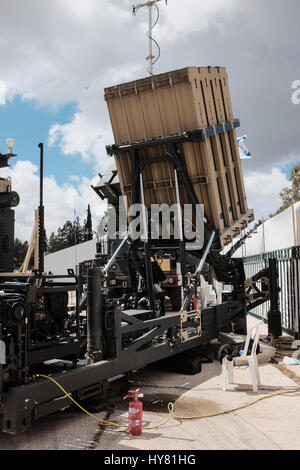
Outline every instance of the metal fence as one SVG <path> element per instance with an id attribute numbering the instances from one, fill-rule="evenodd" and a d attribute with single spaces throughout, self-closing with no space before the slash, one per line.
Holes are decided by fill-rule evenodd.
<path id="1" fill-rule="evenodd" d="M 250 278 L 261 270 L 265 268 L 267 259 L 274 258 L 278 260 L 280 295 L 280 309 L 282 317 L 282 323 L 283 331 L 294 336 L 298 339 L 300 335 L 299 327 L 300 323 L 299 315 L 300 303 L 300 247 L 294 247 L 292 248 L 279 250 L 266 253 L 259 255 L 244 258 L 244 262 L 246 278 Z M 267 320 L 267 314 L 270 308 L 270 303 L 268 302 L 253 310 L 251 313 L 261 319 Z"/>

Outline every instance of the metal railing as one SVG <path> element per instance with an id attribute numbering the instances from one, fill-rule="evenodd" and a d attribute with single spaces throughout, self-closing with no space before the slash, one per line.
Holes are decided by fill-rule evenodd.
<path id="1" fill-rule="evenodd" d="M 283 331 L 294 336 L 298 339 L 300 336 L 299 326 L 300 327 L 300 265 L 300 246 L 291 248 L 283 249 L 244 258 L 244 263 L 246 278 L 250 278 L 266 266 L 266 261 L 271 258 L 277 259 L 278 263 L 280 294 L 280 309 L 282 317 L 282 323 Z M 251 314 L 263 320 L 267 320 L 267 315 L 270 308 L 270 302 L 267 302 L 252 311 Z"/>

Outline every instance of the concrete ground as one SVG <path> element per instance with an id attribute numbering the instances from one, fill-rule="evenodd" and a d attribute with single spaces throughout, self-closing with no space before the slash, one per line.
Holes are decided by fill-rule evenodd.
<path id="1" fill-rule="evenodd" d="M 74 409 L 59 412 L 36 423 L 30 431 L 22 435 L 16 436 L 0 435 L 0 450 L 30 449 L 41 450 L 139 450 L 281 450 L 300 450 L 300 423 L 298 417 L 300 413 L 300 392 L 265 400 L 251 407 L 218 417 L 189 421 L 172 420 L 163 427 L 155 430 L 145 430 L 141 437 L 130 437 L 125 429 L 107 428 L 103 430 L 98 422 L 81 412 Z M 268 396 L 278 392 L 298 388 L 297 384 L 272 364 L 259 365 L 263 385 L 258 394 L 252 393 L 249 371 L 246 367 L 237 367 L 234 374 L 235 384 L 226 392 L 221 391 L 221 365 L 216 361 L 211 364 L 204 364 L 202 373 L 195 376 L 186 376 L 181 374 L 167 372 L 156 366 L 141 370 L 133 378 L 130 388 L 139 387 L 145 395 L 144 401 L 144 426 L 159 424 L 167 418 L 167 405 L 170 400 L 175 404 L 176 413 L 181 416 L 188 416 L 209 414 L 232 409 L 256 400 L 260 397 Z M 96 416 L 106 419 L 120 419 L 123 424 L 127 423 L 127 403 L 121 401 L 115 410 L 100 413 Z M 257 320 L 249 319 L 251 324 Z"/>

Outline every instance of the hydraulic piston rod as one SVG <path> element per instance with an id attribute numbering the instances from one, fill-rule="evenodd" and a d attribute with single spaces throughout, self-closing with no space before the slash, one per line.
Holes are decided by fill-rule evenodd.
<path id="1" fill-rule="evenodd" d="M 205 262 L 207 258 L 208 254 L 210 250 L 215 237 L 216 232 L 214 230 L 211 235 L 210 239 L 206 247 L 199 265 L 194 275 L 195 276 L 200 273 L 201 273 L 202 270 Z"/>
<path id="2" fill-rule="evenodd" d="M 113 264 L 115 260 L 119 254 L 122 250 L 123 248 L 129 240 L 130 238 L 129 234 L 123 241 L 115 252 L 112 257 L 104 268 L 103 271 L 104 274 L 107 274 L 108 271 Z"/>

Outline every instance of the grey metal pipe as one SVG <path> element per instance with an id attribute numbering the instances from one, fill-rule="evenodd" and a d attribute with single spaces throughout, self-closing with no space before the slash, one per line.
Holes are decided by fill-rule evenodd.
<path id="1" fill-rule="evenodd" d="M 174 172 L 175 182 L 176 199 L 177 209 L 178 223 L 179 231 L 180 241 L 183 241 L 183 229 L 182 212 L 181 205 L 179 188 L 177 171 L 175 168 Z"/>
<path id="2" fill-rule="evenodd" d="M 100 268 L 89 268 L 87 275 L 87 347 L 86 360 L 87 364 L 92 364 L 101 361 L 103 357 L 102 330 L 103 299 L 101 291 L 101 272 Z"/>
<path id="3" fill-rule="evenodd" d="M 144 189 L 143 178 L 142 173 L 140 173 L 140 184 L 141 196 L 142 210 L 143 222 L 144 232 L 145 242 L 147 242 L 149 237 L 148 234 L 148 227 L 146 210 L 145 203 Z"/>
<path id="4" fill-rule="evenodd" d="M 210 249 L 212 245 L 215 235 L 215 230 L 211 235 L 210 239 L 203 254 L 202 258 L 196 271 L 194 275 L 195 276 L 199 274 L 202 270 Z M 183 306 L 181 310 L 181 312 L 187 310 L 193 297 L 196 293 L 196 286 L 195 282 L 192 282 L 189 291 L 185 297 Z"/>
<path id="5" fill-rule="evenodd" d="M 78 307 L 78 311 L 79 315 L 86 307 L 87 303 L 87 294 L 85 294 L 80 303 Z M 67 327 L 70 328 L 73 324 L 75 322 L 77 313 L 76 308 L 72 311 Z"/>
<path id="6" fill-rule="evenodd" d="M 211 247 L 215 237 L 215 231 L 213 231 L 211 235 L 210 239 L 206 247 L 199 265 L 194 275 L 195 276 L 200 273 L 201 273 L 202 270 L 205 262 L 209 253 Z"/>
<path id="7" fill-rule="evenodd" d="M 130 239 L 129 234 L 123 241 L 115 252 L 112 257 L 108 262 L 107 264 L 103 269 L 103 273 L 106 274 L 114 262 L 118 255 L 121 251 L 129 239 L 129 237 Z"/>

